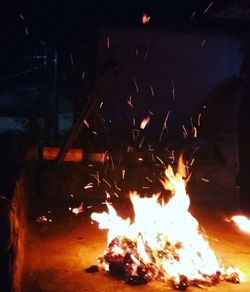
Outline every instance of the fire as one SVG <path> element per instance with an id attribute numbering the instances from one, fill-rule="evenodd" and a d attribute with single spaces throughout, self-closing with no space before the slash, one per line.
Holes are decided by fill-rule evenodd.
<path id="1" fill-rule="evenodd" d="M 250 233 L 250 219 L 249 219 L 246 217 L 242 215 L 235 215 L 237 216 L 233 216 L 232 219 L 238 226 L 240 229 L 248 233 Z"/>
<path id="2" fill-rule="evenodd" d="M 162 183 L 165 189 L 171 191 L 171 198 L 166 202 L 163 198 L 160 202 L 160 194 L 155 194 L 151 197 L 140 197 L 138 193 L 134 192 L 129 195 L 134 209 L 134 220 L 128 219 L 123 219 L 117 215 L 116 211 L 110 203 L 106 202 L 108 212 L 96 213 L 91 213 L 91 218 L 99 223 L 99 229 L 108 229 L 108 246 L 105 251 L 102 260 L 106 270 L 112 273 L 119 271 L 124 275 L 126 282 L 132 284 L 143 284 L 153 280 L 157 280 L 170 281 L 175 289 L 183 290 L 190 286 L 213 285 L 223 280 L 239 283 L 242 276 L 239 270 L 231 267 L 226 269 L 220 263 L 217 257 L 203 236 L 199 229 L 199 224 L 189 211 L 190 200 L 186 190 L 186 184 L 189 178 L 187 177 L 185 166 L 180 159 L 178 168 L 176 174 L 170 165 L 165 171 L 165 177 Z"/>

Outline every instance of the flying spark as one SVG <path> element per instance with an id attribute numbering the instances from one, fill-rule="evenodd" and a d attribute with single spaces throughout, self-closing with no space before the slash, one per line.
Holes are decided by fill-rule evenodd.
<path id="1" fill-rule="evenodd" d="M 149 22 L 150 18 L 150 16 L 148 16 L 145 12 L 142 17 L 142 23 L 145 24 Z"/>
<path id="2" fill-rule="evenodd" d="M 190 20 L 194 20 L 193 19 L 196 13 L 196 11 L 193 11 L 192 15 L 190 19 Z"/>
<path id="3" fill-rule="evenodd" d="M 175 99 L 175 95 L 176 91 L 174 82 L 172 78 L 171 77 L 172 91 L 172 98 Z"/>
<path id="4" fill-rule="evenodd" d="M 84 119 L 83 123 L 84 121 L 84 123 L 87 127 L 88 129 L 90 127 L 88 122 Z"/>
<path id="5" fill-rule="evenodd" d="M 203 13 L 205 14 L 211 7 L 214 3 L 213 0 L 207 7 L 204 11 Z"/>
<path id="6" fill-rule="evenodd" d="M 133 78 L 134 84 L 137 92 L 139 92 L 139 89 L 136 81 L 134 77 Z"/>
<path id="7" fill-rule="evenodd" d="M 107 36 L 106 45 L 107 43 L 107 47 L 109 50 L 110 46 L 110 38 L 111 37 Z"/>
<path id="8" fill-rule="evenodd" d="M 152 86 L 150 87 L 151 91 L 151 95 L 154 96 L 154 90 Z"/>

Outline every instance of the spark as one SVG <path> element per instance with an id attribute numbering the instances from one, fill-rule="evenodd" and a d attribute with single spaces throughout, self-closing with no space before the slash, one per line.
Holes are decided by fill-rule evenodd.
<path id="1" fill-rule="evenodd" d="M 195 160 L 194 158 L 193 158 L 190 163 L 190 166 L 192 166 Z"/>
<path id="2" fill-rule="evenodd" d="M 142 23 L 144 24 L 148 23 L 151 17 L 149 16 L 145 13 L 144 13 L 142 17 Z"/>
<path id="3" fill-rule="evenodd" d="M 19 14 L 19 17 L 23 20 L 24 20 L 24 16 L 21 14 Z"/>
<path id="4" fill-rule="evenodd" d="M 204 39 L 201 44 L 201 47 L 203 47 L 206 41 L 205 39 Z"/>
<path id="5" fill-rule="evenodd" d="M 145 138 L 144 136 L 143 136 L 139 145 L 139 150 L 141 148 L 144 142 Z"/>
<path id="6" fill-rule="evenodd" d="M 164 165 L 164 161 L 163 163 L 162 159 L 160 159 L 160 157 L 156 155 L 156 157 L 160 162 L 163 166 Z"/>
<path id="7" fill-rule="evenodd" d="M 131 153 L 133 151 L 133 147 L 132 146 L 128 146 L 127 149 L 127 153 Z"/>
<path id="8" fill-rule="evenodd" d="M 199 145 L 198 147 L 197 147 L 192 151 L 192 155 L 200 149 Z"/>
<path id="9" fill-rule="evenodd" d="M 191 21 L 193 19 L 196 13 L 196 11 L 193 11 L 192 15 L 190 19 Z"/>
<path id="10" fill-rule="evenodd" d="M 188 133 L 184 125 L 182 125 L 183 132 L 185 139 L 188 135 Z"/>
<path id="11" fill-rule="evenodd" d="M 93 186 L 91 182 L 89 185 L 88 183 L 85 187 L 84 185 L 84 189 L 88 189 L 93 188 Z"/>
<path id="12" fill-rule="evenodd" d="M 120 164 L 123 158 L 123 155 L 121 155 L 118 162 Z"/>
<path id="13" fill-rule="evenodd" d="M 134 77 L 133 78 L 134 83 L 136 90 L 136 92 L 139 92 L 139 89 L 136 81 Z"/>
<path id="14" fill-rule="evenodd" d="M 139 157 L 138 160 L 139 161 L 143 161 L 143 158 Z"/>
<path id="15" fill-rule="evenodd" d="M 72 52 L 70 55 L 71 63 L 71 65 L 74 66 L 74 62 Z"/>
<path id="16" fill-rule="evenodd" d="M 110 156 L 110 159 L 113 171 L 115 170 L 114 164 L 112 156 Z"/>
<path id="17" fill-rule="evenodd" d="M 71 209 L 72 213 L 74 213 L 76 216 L 81 213 L 84 212 L 83 203 L 82 201 L 80 205 L 81 206 L 72 209 L 72 211 Z M 70 208 L 69 209 L 70 211 Z"/>
<path id="18" fill-rule="evenodd" d="M 103 105 L 104 102 L 102 101 L 100 104 L 99 108 L 101 109 Z"/>
<path id="19" fill-rule="evenodd" d="M 111 197 L 109 193 L 105 190 L 107 200 L 108 199 Z"/>
<path id="20" fill-rule="evenodd" d="M 88 209 L 93 208 L 94 207 L 90 205 L 85 208 Z"/>
<path id="21" fill-rule="evenodd" d="M 153 180 L 152 180 L 148 177 L 145 178 L 150 182 L 153 183 Z"/>
<path id="22" fill-rule="evenodd" d="M 144 118 L 141 123 L 140 125 L 140 129 L 145 129 L 145 128 L 150 121 L 150 117 L 149 116 L 145 118 Z"/>
<path id="23" fill-rule="evenodd" d="M 209 179 L 201 178 L 202 181 L 206 182 L 210 182 L 210 180 Z"/>
<path id="24" fill-rule="evenodd" d="M 144 63 L 146 61 L 148 54 L 148 50 L 144 55 Z"/>
<path id="25" fill-rule="evenodd" d="M 138 48 L 136 48 L 136 54 L 138 57 L 139 53 Z"/>
<path id="26" fill-rule="evenodd" d="M 171 77 L 172 91 L 172 98 L 175 99 L 175 95 L 176 91 L 175 85 L 173 80 Z"/>
<path id="27" fill-rule="evenodd" d="M 148 113 L 152 115 L 154 115 L 154 113 L 153 112 L 149 110 Z"/>
<path id="28" fill-rule="evenodd" d="M 29 32 L 27 26 L 25 26 L 25 31 L 28 36 Z"/>
<path id="29" fill-rule="evenodd" d="M 82 75 L 82 80 L 83 80 L 85 76 L 85 72 L 83 72 Z"/>
<path id="30" fill-rule="evenodd" d="M 134 107 L 132 103 L 132 96 L 130 95 L 128 100 L 127 101 L 128 105 L 133 108 Z"/>
<path id="31" fill-rule="evenodd" d="M 114 194 L 118 199 L 119 197 L 119 196 L 115 191 Z"/>
<path id="32" fill-rule="evenodd" d="M 96 180 L 99 186 L 100 182 L 99 177 L 99 173 L 97 170 L 97 174 L 90 174 L 90 176 L 94 177 Z"/>
<path id="33" fill-rule="evenodd" d="M 107 158 L 108 160 L 107 153 L 107 149 L 103 154 L 101 161 L 103 164 L 105 162 L 105 158 Z"/>
<path id="34" fill-rule="evenodd" d="M 136 119 L 134 117 L 133 119 L 133 124 L 134 128 L 136 124 Z"/>
<path id="35" fill-rule="evenodd" d="M 190 120 L 192 131 L 193 133 L 193 129 L 194 127 L 192 117 L 191 116 Z"/>
<path id="36" fill-rule="evenodd" d="M 195 126 L 193 129 L 193 137 L 196 138 L 197 138 L 197 128 Z"/>
<path id="37" fill-rule="evenodd" d="M 98 170 L 96 175 L 97 183 L 98 187 L 101 182 L 100 181 L 99 173 Z"/>
<path id="38" fill-rule="evenodd" d="M 111 188 L 111 184 L 105 179 L 102 180 Z"/>
<path id="39" fill-rule="evenodd" d="M 207 7 L 204 11 L 203 13 L 205 14 L 211 7 L 214 3 L 213 0 Z"/>
<path id="40" fill-rule="evenodd" d="M 96 131 L 92 131 L 93 134 L 97 135 L 97 132 Z"/>
<path id="41" fill-rule="evenodd" d="M 198 116 L 197 123 L 199 127 L 201 125 L 200 120 L 201 122 L 201 113 L 199 113 Z"/>
<path id="42" fill-rule="evenodd" d="M 38 223 L 43 223 L 48 221 L 48 218 L 46 216 L 42 215 L 43 216 L 39 216 L 35 221 Z"/>
<path id="43" fill-rule="evenodd" d="M 170 110 L 169 110 L 165 118 L 162 128 L 159 139 L 159 142 L 161 142 L 163 134 L 163 131 L 166 130 L 167 130 L 167 122 L 170 114 Z"/>
<path id="44" fill-rule="evenodd" d="M 152 96 L 154 96 L 154 90 L 152 86 L 150 86 Z"/>
<path id="45" fill-rule="evenodd" d="M 121 188 L 118 187 L 116 181 L 114 181 L 114 185 L 117 190 L 121 191 Z"/>
<path id="46" fill-rule="evenodd" d="M 106 41 L 107 46 L 108 50 L 110 47 L 110 37 L 108 35 Z"/>
<path id="47" fill-rule="evenodd" d="M 87 127 L 88 129 L 90 127 L 88 122 L 84 119 L 83 123 L 84 121 L 84 123 Z"/>
<path id="48" fill-rule="evenodd" d="M 123 181 L 125 177 L 125 171 L 126 173 L 125 169 L 122 169 L 122 177 Z"/>

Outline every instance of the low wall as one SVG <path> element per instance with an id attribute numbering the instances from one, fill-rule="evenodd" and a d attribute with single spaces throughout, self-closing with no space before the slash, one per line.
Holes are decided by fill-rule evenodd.
<path id="1" fill-rule="evenodd" d="M 26 225 L 25 222 L 25 210 L 24 187 L 24 183 L 22 179 L 17 182 L 13 197 L 10 201 L 5 196 L 1 196 L 0 201 L 0 273 L 1 277 L 0 284 L 0 291 L 9 292 L 17 292 L 21 291 L 20 287 L 21 283 L 22 271 L 24 255 L 24 246 Z"/>

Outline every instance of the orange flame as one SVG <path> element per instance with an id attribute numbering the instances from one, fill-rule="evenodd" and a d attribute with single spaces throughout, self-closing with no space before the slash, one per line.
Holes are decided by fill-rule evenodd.
<path id="1" fill-rule="evenodd" d="M 160 204 L 159 199 L 160 194 L 155 194 L 151 197 L 140 197 L 138 193 L 134 192 L 130 193 L 130 197 L 133 207 L 135 216 L 133 222 L 128 218 L 125 220 L 118 216 L 116 210 L 106 201 L 108 212 L 96 213 L 91 213 L 91 218 L 99 223 L 99 229 L 108 229 L 108 244 L 109 248 L 105 250 L 105 255 L 112 253 L 117 257 L 125 257 L 127 252 L 123 239 L 133 243 L 136 248 L 136 254 L 130 253 L 131 260 L 136 265 L 153 265 L 162 276 L 164 280 L 168 280 L 173 279 L 178 282 L 183 276 L 191 282 L 196 281 L 206 282 L 210 279 L 209 284 L 214 284 L 213 277 L 217 276 L 221 279 L 226 280 L 228 276 L 230 282 L 231 276 L 237 274 L 237 278 L 242 279 L 242 275 L 238 269 L 231 268 L 227 269 L 222 266 L 211 248 L 199 230 L 199 223 L 191 214 L 188 210 L 190 204 L 190 200 L 185 188 L 188 180 L 186 168 L 182 161 L 182 156 L 179 161 L 177 172 L 175 173 L 170 165 L 165 171 L 165 177 L 162 183 L 165 189 L 171 191 L 172 195 L 167 204 L 163 199 Z"/>

